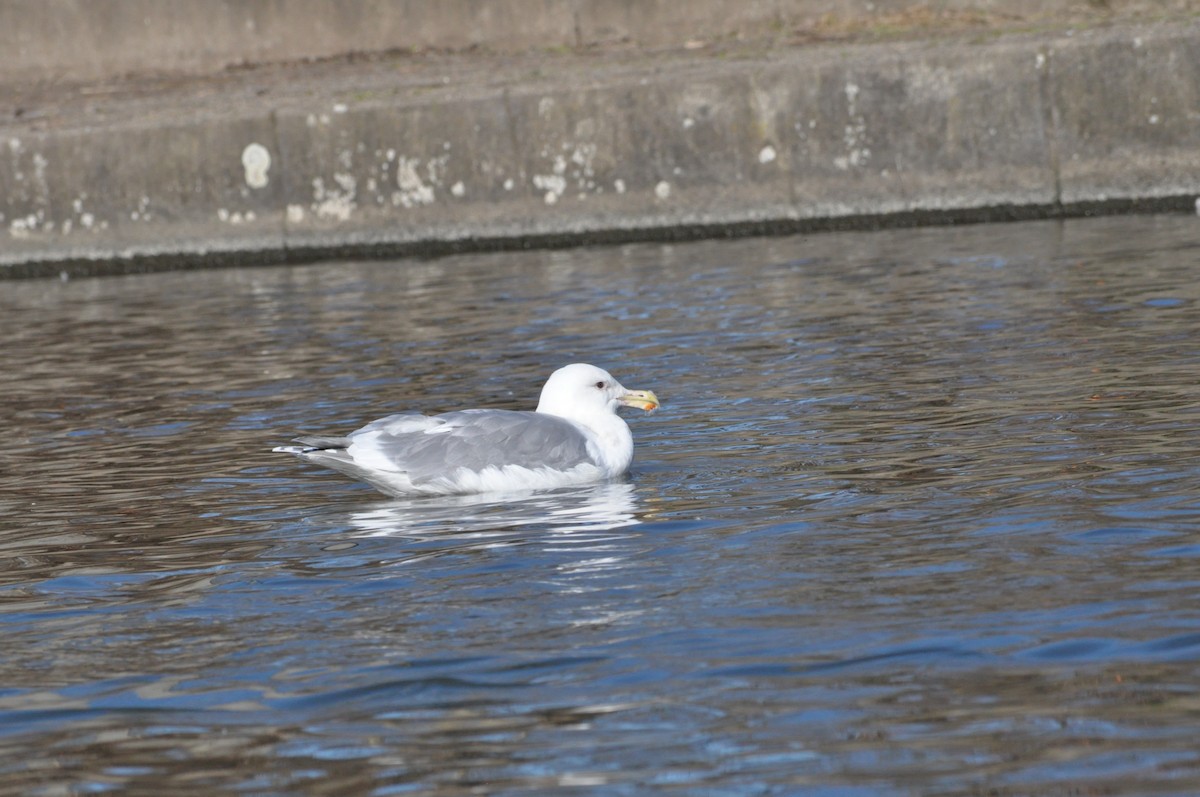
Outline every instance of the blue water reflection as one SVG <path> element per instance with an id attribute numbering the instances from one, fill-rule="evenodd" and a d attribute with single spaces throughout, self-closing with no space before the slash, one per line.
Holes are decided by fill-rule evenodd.
<path id="1" fill-rule="evenodd" d="M 1200 656 L 1197 352 L 1195 219 L 1132 218 L 453 258 L 437 261 L 239 270 L 6 286 L 4 417 L 13 433 L 0 456 L 0 792 L 640 794 L 659 789 L 701 794 L 934 794 L 1200 791 L 1194 724 Z M 663 411 L 630 418 L 638 453 L 628 480 L 540 494 L 394 500 L 333 474 L 268 453 L 296 430 L 336 433 L 398 409 L 436 411 L 472 405 L 528 408 L 549 369 L 574 360 L 594 361 L 665 398 Z"/>

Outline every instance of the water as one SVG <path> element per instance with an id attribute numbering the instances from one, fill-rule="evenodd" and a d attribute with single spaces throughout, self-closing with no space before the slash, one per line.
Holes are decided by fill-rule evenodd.
<path id="1" fill-rule="evenodd" d="M 438 260 L 169 274 L 0 285 L 4 446 L 0 455 L 0 794 L 625 794 L 751 795 L 1184 794 L 1200 792 L 1200 385 L 1200 249 L 1194 217 L 1127 218 L 483 256 Z M 666 405 L 653 415 L 630 414 L 638 455 L 629 481 L 518 497 L 397 501 L 268 449 L 301 432 L 342 432 L 393 410 L 531 406 L 546 373 L 576 359 L 607 366 L 629 387 L 655 389 Z"/>

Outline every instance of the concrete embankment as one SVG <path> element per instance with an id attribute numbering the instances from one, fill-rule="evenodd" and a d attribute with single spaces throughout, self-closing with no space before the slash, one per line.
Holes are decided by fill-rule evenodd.
<path id="1" fill-rule="evenodd" d="M 0 274 L 102 273 L 199 265 L 306 261 L 324 257 L 428 254 L 475 249 L 1147 210 L 1194 210 L 1200 187 L 1200 22 L 1189 17 L 1146 24 L 1126 20 L 1100 27 L 880 41 L 792 42 L 754 38 L 717 45 L 701 40 L 659 51 L 602 46 L 551 51 L 395 52 L 241 68 L 39 83 L 24 76 L 0 86 Z"/>

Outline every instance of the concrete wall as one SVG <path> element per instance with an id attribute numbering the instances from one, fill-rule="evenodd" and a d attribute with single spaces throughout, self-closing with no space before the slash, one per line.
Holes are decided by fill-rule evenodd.
<path id="1" fill-rule="evenodd" d="M 0 115 L 0 270 L 6 275 L 104 272 L 201 264 L 298 261 L 337 255 L 366 256 L 931 221 L 938 222 L 1148 209 L 1191 209 L 1200 191 L 1200 23 L 1185 20 L 1156 25 L 1121 25 L 1075 32 L 741 50 L 731 56 L 702 52 L 433 56 L 253 69 L 212 77 L 21 95 L 21 112 Z"/>

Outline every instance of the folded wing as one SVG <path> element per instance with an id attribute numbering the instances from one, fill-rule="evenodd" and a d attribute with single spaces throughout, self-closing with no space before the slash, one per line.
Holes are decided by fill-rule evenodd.
<path id="1" fill-rule="evenodd" d="M 393 482 L 398 476 L 416 488 L 486 471 L 511 467 L 566 472 L 583 465 L 595 465 L 584 432 L 569 421 L 542 413 L 498 410 L 466 410 L 434 416 L 399 414 L 377 420 L 343 438 L 307 437 L 296 440 L 308 448 L 301 454 L 305 458 L 375 484 Z"/>

